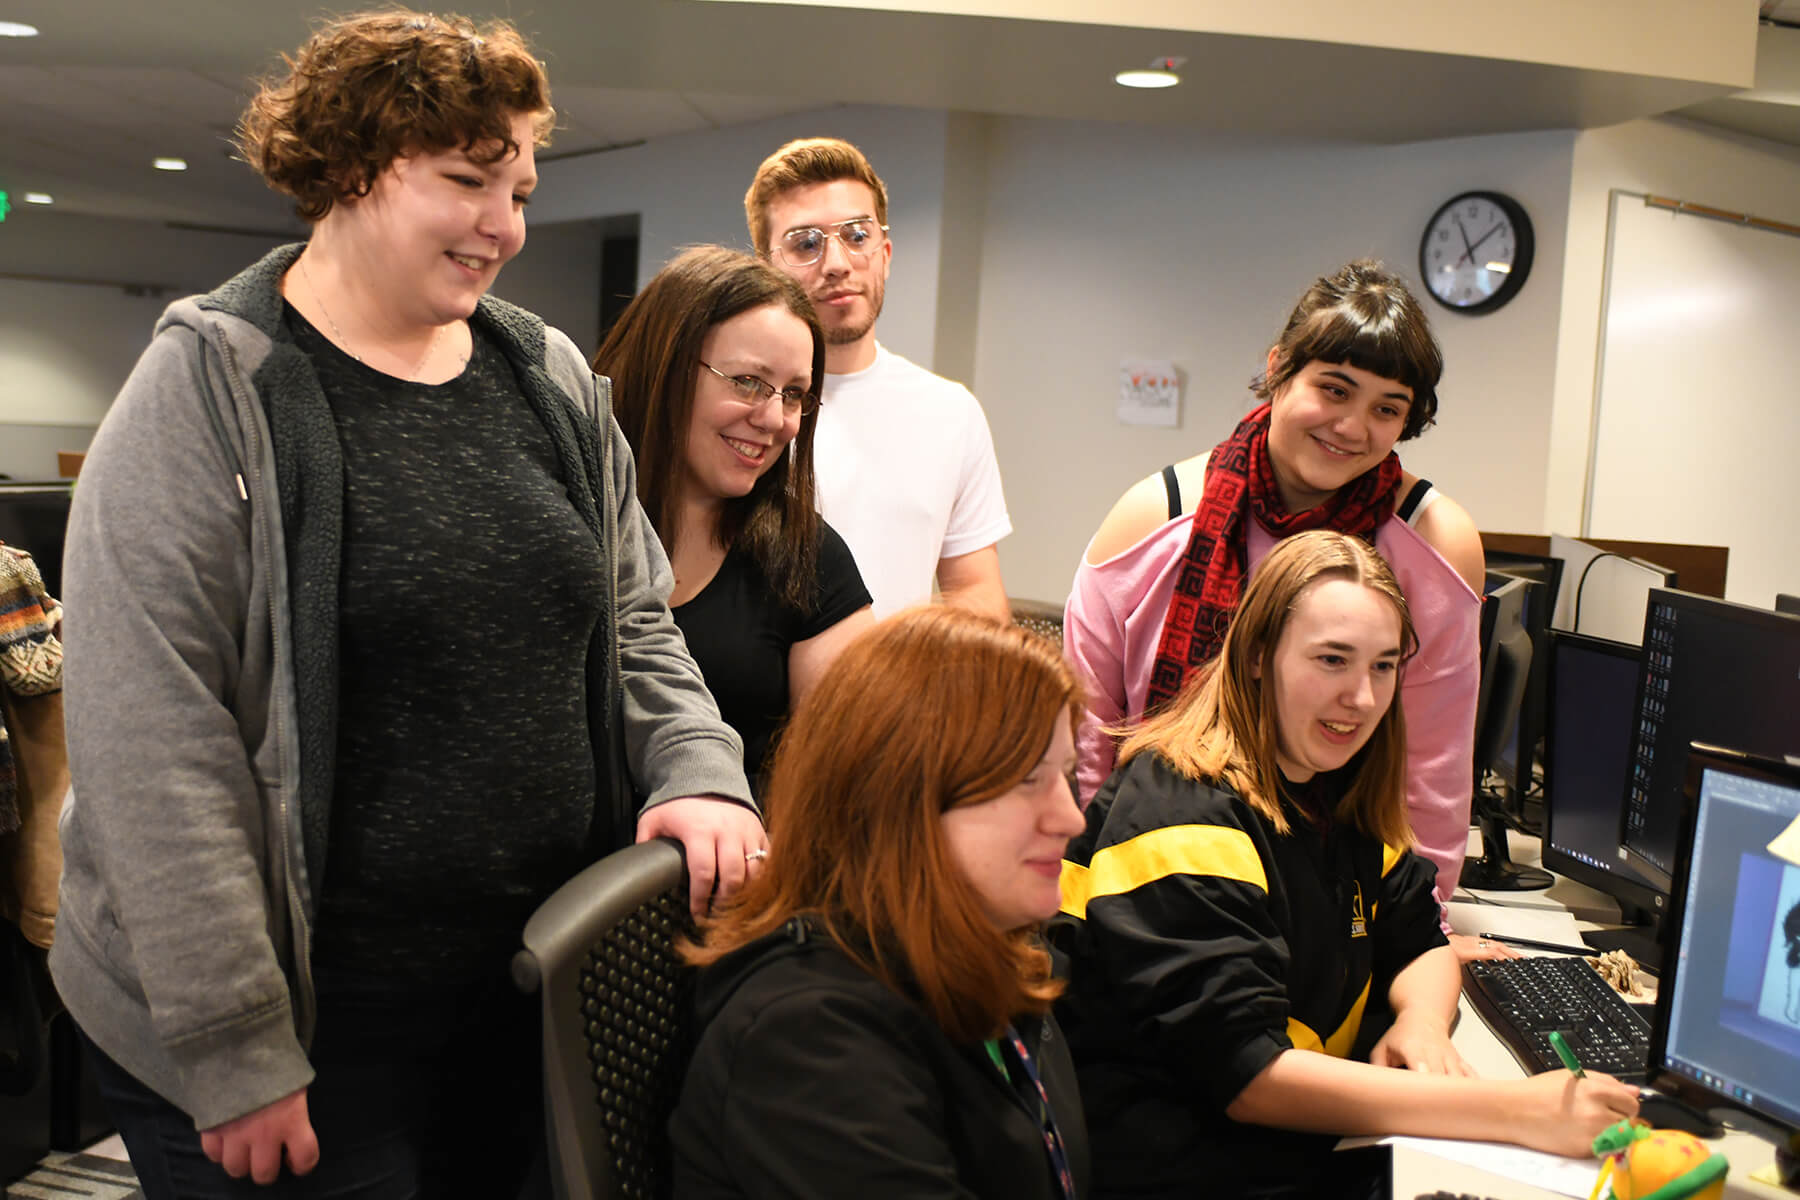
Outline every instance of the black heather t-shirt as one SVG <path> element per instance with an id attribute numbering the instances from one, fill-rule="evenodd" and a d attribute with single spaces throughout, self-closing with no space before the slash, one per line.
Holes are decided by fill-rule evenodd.
<path id="1" fill-rule="evenodd" d="M 554 448 L 498 346 L 477 333 L 470 363 L 455 380 L 435 386 L 405 382 L 367 367 L 336 348 L 289 306 L 287 325 L 316 368 L 336 421 L 346 470 L 340 602 L 339 726 L 327 860 L 318 905 L 314 962 L 328 970 L 388 978 L 401 985 L 452 981 L 504 969 L 528 915 L 552 890 L 590 861 L 596 770 L 586 702 L 586 659 L 604 603 L 605 569 L 595 536 L 569 502 Z"/>
<path id="2" fill-rule="evenodd" d="M 789 709 L 788 653 L 793 644 L 815 636 L 872 602 L 848 547 L 837 533 L 822 521 L 813 592 L 816 604 L 805 614 L 781 601 L 749 553 L 729 552 L 716 575 L 696 596 L 671 611 L 726 723 L 738 732 L 744 744 L 746 773 L 760 796 L 768 753 Z"/>

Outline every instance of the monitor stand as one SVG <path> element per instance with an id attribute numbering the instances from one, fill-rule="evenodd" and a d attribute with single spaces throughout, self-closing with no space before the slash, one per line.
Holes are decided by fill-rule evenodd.
<path id="1" fill-rule="evenodd" d="M 1483 852 L 1479 859 L 1465 859 L 1459 881 L 1459 886 L 1477 890 L 1506 891 L 1528 891 L 1549 889 L 1553 883 L 1553 876 L 1547 870 L 1515 864 L 1511 861 L 1507 840 L 1507 827 L 1499 815 L 1490 811 L 1484 797 L 1477 793 L 1474 803 L 1481 809 L 1477 823 L 1480 829 Z"/>

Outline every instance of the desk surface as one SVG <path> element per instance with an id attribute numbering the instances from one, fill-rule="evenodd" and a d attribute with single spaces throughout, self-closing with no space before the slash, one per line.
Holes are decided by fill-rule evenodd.
<path id="1" fill-rule="evenodd" d="M 1503 1200 L 1541 1200 L 1557 1194 L 1407 1146 L 1394 1149 L 1393 1200 L 1406 1200 L 1441 1189 Z M 1585 925 L 1604 924 L 1608 905 L 1616 924 L 1617 910 L 1608 897 L 1559 876 L 1555 887 L 1544 893 L 1478 893 L 1483 905 L 1453 905 L 1451 922 L 1462 932 L 1480 932 L 1484 930 L 1462 928 L 1465 921 L 1488 925 L 1501 923 L 1505 915 L 1498 906 L 1514 906 L 1546 912 L 1559 909 L 1579 916 Z M 1764 1139 L 1740 1130 L 1729 1130 L 1724 1138 L 1707 1144 L 1726 1154 L 1732 1164 L 1724 1196 L 1746 1200 L 1795 1200 L 1795 1193 L 1748 1179 L 1750 1174 L 1773 1162 L 1775 1148 Z M 1459 1003 L 1459 1019 L 1452 1040 L 1459 1053 L 1483 1078 L 1520 1078 L 1524 1073 L 1508 1050 L 1473 1009 L 1465 995 Z M 1510 849 L 1515 862 L 1537 863 L 1536 840 L 1515 839 Z"/>

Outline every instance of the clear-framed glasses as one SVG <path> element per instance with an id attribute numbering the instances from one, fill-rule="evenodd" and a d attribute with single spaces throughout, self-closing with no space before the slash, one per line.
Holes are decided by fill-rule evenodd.
<path id="1" fill-rule="evenodd" d="M 777 252 L 788 266 L 798 268 L 815 264 L 824 256 L 829 240 L 835 238 L 849 255 L 860 258 L 870 255 L 884 244 L 889 228 L 870 218 L 857 218 L 822 227 L 808 227 L 789 230 L 776 245 Z"/>
<path id="2" fill-rule="evenodd" d="M 701 359 L 698 364 L 730 385 L 737 399 L 750 407 L 757 407 L 765 403 L 770 397 L 779 395 L 784 413 L 789 416 L 798 415 L 803 417 L 815 411 L 819 403 L 819 397 L 814 393 L 799 387 L 778 388 L 754 375 L 727 375 Z"/>

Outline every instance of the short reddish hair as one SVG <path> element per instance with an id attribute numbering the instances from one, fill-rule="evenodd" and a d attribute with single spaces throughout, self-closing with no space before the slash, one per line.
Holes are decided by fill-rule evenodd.
<path id="1" fill-rule="evenodd" d="M 767 208 L 776 198 L 795 188 L 847 179 L 867 184 L 874 197 L 876 223 L 885 227 L 888 223 L 888 192 L 864 154 L 851 143 L 835 138 L 817 137 L 790 141 L 765 159 L 758 169 L 745 197 L 746 218 L 757 255 L 768 258 L 772 241 Z"/>
<path id="2" fill-rule="evenodd" d="M 239 121 L 235 139 L 240 155 L 272 188 L 294 198 L 299 217 L 312 223 L 322 219 L 335 204 L 364 196 L 397 156 L 466 147 L 479 162 L 496 162 L 520 150 L 511 128 L 518 114 L 532 117 L 533 145 L 546 145 L 554 118 L 546 71 L 511 24 L 497 20 L 481 27 L 465 17 L 443 17 L 397 8 L 348 16 L 323 26 L 293 55 L 283 55 L 287 74 L 265 80 Z"/>
<path id="3" fill-rule="evenodd" d="M 995 929 L 950 852 L 939 817 L 949 809 L 993 799 L 1019 783 L 1038 763 L 1058 721 L 1076 722 L 1081 711 L 1078 686 L 1055 645 L 1038 635 L 948 606 L 916 608 L 881 622 L 843 652 L 796 710 L 775 754 L 765 801 L 770 837 L 769 867 L 726 910 L 703 924 L 704 945 L 683 947 L 690 961 L 705 964 L 778 929 L 795 916 L 812 917 L 854 962 L 895 991 L 916 1000 L 953 1041 L 968 1045 L 996 1035 L 1015 1014 L 1046 1011 L 1060 990 L 1034 929 Z"/>

